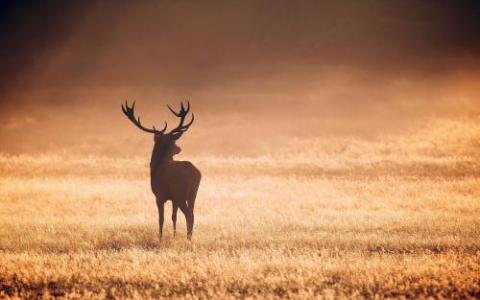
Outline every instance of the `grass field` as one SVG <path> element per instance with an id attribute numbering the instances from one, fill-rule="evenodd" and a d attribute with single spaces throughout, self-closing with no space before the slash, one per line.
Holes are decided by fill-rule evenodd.
<path id="1" fill-rule="evenodd" d="M 197 200 L 193 241 L 187 242 L 184 215 L 179 215 L 179 234 L 173 239 L 168 205 L 163 242 L 158 241 L 157 209 L 149 187 L 148 157 L 110 158 L 99 155 L 69 157 L 65 154 L 0 156 L 0 297 L 135 298 L 162 297 L 226 299 L 252 297 L 268 298 L 285 297 L 303 299 L 318 297 L 373 298 L 434 297 L 457 298 L 480 297 L 480 123 L 478 119 L 434 120 L 402 134 L 374 138 L 330 137 L 293 140 L 289 146 L 255 157 L 186 157 L 202 169 L 203 177 Z"/>

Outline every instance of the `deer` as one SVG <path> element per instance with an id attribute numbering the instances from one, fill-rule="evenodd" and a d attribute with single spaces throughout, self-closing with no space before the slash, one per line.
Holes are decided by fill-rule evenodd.
<path id="1" fill-rule="evenodd" d="M 173 159 L 173 156 L 180 153 L 182 149 L 176 145 L 176 141 L 186 132 L 193 123 L 195 114 L 191 113 L 191 120 L 185 124 L 185 119 L 190 109 L 190 104 L 188 101 L 186 106 L 181 102 L 179 111 L 175 111 L 167 104 L 168 109 L 177 117 L 180 118 L 178 126 L 173 129 L 168 133 L 165 133 L 167 129 L 167 121 L 162 130 L 157 130 L 154 126 L 147 128 L 142 125 L 139 117 L 135 117 L 135 100 L 130 107 L 127 100 L 124 105 L 122 103 L 122 110 L 126 117 L 137 127 L 143 131 L 148 133 L 153 134 L 154 145 L 151 156 L 150 165 L 150 177 L 151 189 L 155 197 L 159 216 L 159 239 L 162 240 L 164 219 L 164 205 L 168 200 L 172 200 L 172 210 L 173 236 L 176 236 L 177 211 L 178 207 L 185 216 L 187 227 L 187 236 L 188 240 L 192 239 L 193 228 L 194 224 L 194 207 L 197 193 L 201 179 L 201 173 L 190 161 L 177 161 Z"/>

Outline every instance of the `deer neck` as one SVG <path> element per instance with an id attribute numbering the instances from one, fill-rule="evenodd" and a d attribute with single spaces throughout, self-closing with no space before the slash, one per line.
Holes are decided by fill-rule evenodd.
<path id="1" fill-rule="evenodd" d="M 155 145 L 153 149 L 150 164 L 150 172 L 152 179 L 157 173 L 158 175 L 159 170 L 164 163 L 173 160 L 173 156 L 167 153 L 167 149 L 163 149 L 156 144 Z"/>

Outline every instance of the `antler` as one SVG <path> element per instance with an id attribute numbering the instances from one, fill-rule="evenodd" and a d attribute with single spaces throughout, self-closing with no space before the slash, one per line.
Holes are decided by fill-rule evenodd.
<path id="1" fill-rule="evenodd" d="M 176 116 L 180 118 L 180 122 L 178 126 L 172 130 L 170 131 L 169 135 L 173 136 L 176 139 L 180 138 L 182 134 L 188 130 L 188 129 L 192 124 L 194 120 L 194 115 L 192 112 L 192 117 L 189 123 L 185 125 L 184 124 L 185 119 L 190 109 L 190 105 L 188 100 L 186 109 L 183 104 L 183 102 L 181 102 L 181 107 L 179 112 L 174 111 L 169 105 L 167 105 L 168 109 Z"/>
<path id="2" fill-rule="evenodd" d="M 153 129 L 146 128 L 142 125 L 140 121 L 140 117 L 136 118 L 134 113 L 135 101 L 133 103 L 131 107 L 128 106 L 128 102 L 126 100 L 125 105 L 125 107 L 122 103 L 122 110 L 123 112 L 132 123 L 142 130 L 150 133 L 157 134 L 163 134 L 167 128 L 167 124 L 165 121 L 165 127 L 161 130 L 157 130 L 154 125 L 152 127 Z"/>

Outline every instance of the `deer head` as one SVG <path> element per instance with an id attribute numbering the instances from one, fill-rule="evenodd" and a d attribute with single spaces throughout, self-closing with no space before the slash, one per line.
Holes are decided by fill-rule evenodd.
<path id="1" fill-rule="evenodd" d="M 123 106 L 122 104 L 122 111 L 132 123 L 140 129 L 146 132 L 154 135 L 154 140 L 155 144 L 153 153 L 152 154 L 152 163 L 161 159 L 171 159 L 176 154 L 180 153 L 181 148 L 176 145 L 176 142 L 188 129 L 192 124 L 194 120 L 194 115 L 192 112 L 192 118 L 187 124 L 183 124 L 191 106 L 187 100 L 186 108 L 182 101 L 180 110 L 177 112 L 167 105 L 168 108 L 175 116 L 180 118 L 179 125 L 168 133 L 164 133 L 167 129 L 167 125 L 166 121 L 162 130 L 157 130 L 153 125 L 151 129 L 145 127 L 141 124 L 140 117 L 135 117 L 134 107 L 135 109 L 135 102 L 133 102 L 132 106 L 129 106 L 127 100 Z"/>

